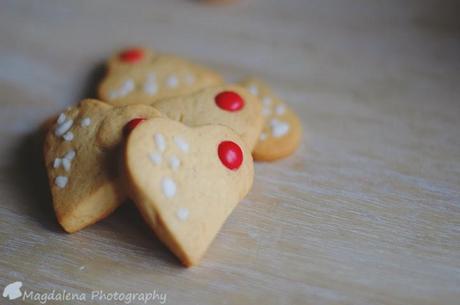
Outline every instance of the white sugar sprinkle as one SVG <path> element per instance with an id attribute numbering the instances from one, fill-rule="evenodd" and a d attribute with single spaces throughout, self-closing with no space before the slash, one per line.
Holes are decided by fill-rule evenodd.
<path id="1" fill-rule="evenodd" d="M 189 148 L 189 144 L 181 137 L 174 137 L 174 141 L 178 148 L 182 150 L 184 152 L 188 152 Z"/>
<path id="2" fill-rule="evenodd" d="M 267 138 L 268 137 L 266 133 L 262 132 L 259 137 L 260 141 L 265 141 Z"/>
<path id="3" fill-rule="evenodd" d="M 119 92 L 121 95 L 125 95 L 127 94 L 135 88 L 135 85 L 133 80 L 131 79 L 129 79 L 124 82 L 119 90 Z"/>
<path id="4" fill-rule="evenodd" d="M 70 170 L 71 166 L 71 160 L 67 159 L 63 158 L 65 159 L 62 159 L 62 164 L 65 170 L 66 171 L 68 172 Z"/>
<path id="5" fill-rule="evenodd" d="M 288 133 L 289 129 L 289 124 L 285 122 L 282 122 L 276 119 L 272 119 L 270 123 L 272 132 L 272 135 L 275 137 L 281 137 Z"/>
<path id="6" fill-rule="evenodd" d="M 144 90 L 148 95 L 152 96 L 156 94 L 158 90 L 156 83 L 146 83 L 144 86 Z"/>
<path id="7" fill-rule="evenodd" d="M 176 192 L 176 185 L 174 181 L 170 178 L 167 177 L 162 180 L 162 187 L 164 195 L 168 198 L 171 198 L 175 196 Z"/>
<path id="8" fill-rule="evenodd" d="M 160 152 L 163 152 L 166 148 L 166 142 L 164 136 L 160 133 L 158 133 L 154 135 L 154 140 L 157 147 Z"/>
<path id="9" fill-rule="evenodd" d="M 67 131 L 69 132 L 65 133 L 63 137 L 65 141 L 69 141 L 69 142 L 73 140 L 74 138 L 74 133 L 73 135 L 72 131 Z"/>
<path id="10" fill-rule="evenodd" d="M 53 168 L 55 168 L 55 169 L 59 167 L 61 165 L 62 161 L 62 159 L 60 158 L 55 158 L 54 162 L 53 163 Z"/>
<path id="11" fill-rule="evenodd" d="M 71 167 L 71 163 L 73 159 L 74 159 L 76 154 L 75 150 L 71 149 L 61 158 L 55 158 L 54 162 L 53 163 L 53 168 L 58 168 L 62 165 L 65 170 L 65 171 L 69 171 Z"/>
<path id="12" fill-rule="evenodd" d="M 147 77 L 147 79 L 144 84 L 144 90 L 147 94 L 152 95 L 152 96 L 156 94 L 158 90 L 158 86 L 156 80 L 156 76 L 152 71 Z"/>
<path id="13" fill-rule="evenodd" d="M 157 165 L 161 164 L 162 160 L 162 156 L 158 153 L 150 153 L 149 156 L 150 160 L 156 165 Z"/>
<path id="14" fill-rule="evenodd" d="M 80 123 L 80 124 L 82 127 L 86 127 L 90 126 L 91 122 L 91 119 L 88 117 L 83 118 Z"/>
<path id="15" fill-rule="evenodd" d="M 270 97 L 266 96 L 262 99 L 262 102 L 265 107 L 266 106 L 270 106 L 272 102 L 272 99 Z"/>
<path id="16" fill-rule="evenodd" d="M 179 82 L 178 78 L 174 75 L 172 75 L 168 77 L 166 81 L 168 87 L 169 86 L 170 88 L 174 88 L 178 86 Z"/>
<path id="17" fill-rule="evenodd" d="M 75 150 L 72 149 L 70 150 L 65 154 L 64 158 L 69 160 L 73 160 L 76 154 Z"/>
<path id="18" fill-rule="evenodd" d="M 169 164 L 171 168 L 171 169 L 176 170 L 179 168 L 181 162 L 180 161 L 177 157 L 173 155 L 173 156 L 170 157 Z"/>
<path id="19" fill-rule="evenodd" d="M 271 115 L 271 109 L 268 107 L 263 107 L 261 112 L 263 116 L 267 116 Z"/>
<path id="20" fill-rule="evenodd" d="M 184 221 L 188 219 L 189 214 L 189 210 L 186 208 L 179 208 L 177 212 L 176 211 L 176 215 L 180 220 Z"/>
<path id="21" fill-rule="evenodd" d="M 258 89 L 256 85 L 250 85 L 248 88 L 249 92 L 252 94 L 257 96 L 258 94 Z"/>
<path id="22" fill-rule="evenodd" d="M 72 119 L 68 119 L 70 120 L 65 121 L 57 126 L 55 130 L 55 135 L 59 137 L 66 133 L 72 126 L 73 125 L 73 121 Z"/>
<path id="23" fill-rule="evenodd" d="M 129 80 L 125 80 L 121 86 L 117 90 L 113 90 L 110 94 L 110 99 L 114 99 L 126 96 L 128 94 L 135 89 L 135 84 L 133 80 L 131 79 L 127 79 Z"/>
<path id="24" fill-rule="evenodd" d="M 55 185 L 60 188 L 64 188 L 66 185 L 68 181 L 68 178 L 65 176 L 57 176 L 55 179 Z"/>
<path id="25" fill-rule="evenodd" d="M 281 104 L 277 106 L 275 110 L 275 111 L 277 115 L 281 115 L 285 113 L 286 109 L 285 105 Z"/>
<path id="26" fill-rule="evenodd" d="M 57 123 L 60 124 L 64 123 L 64 122 L 66 119 L 66 117 L 64 113 L 62 113 L 58 116 Z"/>

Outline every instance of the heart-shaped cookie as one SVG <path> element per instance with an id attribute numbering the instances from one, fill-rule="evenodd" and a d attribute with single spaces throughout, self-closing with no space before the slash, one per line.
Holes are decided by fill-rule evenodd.
<path id="1" fill-rule="evenodd" d="M 210 124 L 220 124 L 232 128 L 246 143 L 251 151 L 258 141 L 258 137 L 263 126 L 263 118 L 261 114 L 261 105 L 258 99 L 242 87 L 235 85 L 222 85 L 207 88 L 189 95 L 168 99 L 164 99 L 155 103 L 154 107 L 170 118 L 181 122 L 189 126 L 198 126 Z"/>
<path id="2" fill-rule="evenodd" d="M 209 86 L 219 84 L 223 82 L 222 77 L 209 69 L 193 63 L 189 61 L 173 55 L 156 53 L 146 48 L 133 48 L 127 49 L 112 56 L 108 62 L 108 70 L 105 78 L 101 83 L 98 91 L 100 99 L 114 105 L 141 104 L 147 104 L 151 105 L 160 99 L 190 94 L 190 93 Z"/>
<path id="3" fill-rule="evenodd" d="M 45 164 L 48 174 L 54 208 L 59 222 L 68 233 L 77 231 L 91 224 L 108 215 L 120 205 L 126 197 L 126 192 L 120 178 L 118 165 L 125 124 L 134 118 L 139 117 L 149 118 L 160 116 L 159 112 L 154 108 L 144 105 L 138 105 L 119 107 L 114 107 L 96 100 L 84 100 L 76 107 L 71 107 L 59 115 L 46 134 L 44 144 L 44 154 Z"/>
<path id="4" fill-rule="evenodd" d="M 142 122 L 129 134 L 125 147 L 124 161 L 130 196 L 134 201 L 146 221 L 156 234 L 182 262 L 186 267 L 197 264 L 232 210 L 251 188 L 253 180 L 253 163 L 251 153 L 242 139 L 232 130 L 224 126 L 212 125 L 193 128 L 167 118 L 157 118 Z"/>
<path id="5" fill-rule="evenodd" d="M 264 118 L 265 122 L 257 143 L 253 151 L 253 156 L 256 161 L 273 161 L 290 155 L 296 150 L 300 143 L 302 135 L 302 127 L 298 116 L 291 110 L 287 104 L 276 96 L 268 85 L 262 81 L 254 78 L 250 78 L 241 82 L 241 85 L 245 86 L 252 95 L 256 96 L 260 99 L 262 106 L 261 112 Z"/>

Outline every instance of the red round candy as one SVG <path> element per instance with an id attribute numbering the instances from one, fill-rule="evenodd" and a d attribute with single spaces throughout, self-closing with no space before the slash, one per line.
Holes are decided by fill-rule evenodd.
<path id="1" fill-rule="evenodd" d="M 238 94 L 232 91 L 225 91 L 220 93 L 215 97 L 215 101 L 218 106 L 219 107 L 224 110 L 234 112 L 232 111 L 237 111 L 241 110 L 244 106 L 244 101 L 242 97 Z"/>
<path id="2" fill-rule="evenodd" d="M 119 58 L 124 62 L 133 63 L 138 61 L 142 59 L 144 55 L 142 49 L 129 49 L 120 53 Z"/>
<path id="3" fill-rule="evenodd" d="M 135 128 L 142 122 L 146 120 L 143 118 L 135 118 L 131 120 L 125 125 L 125 131 L 128 133 L 132 131 Z"/>
<path id="4" fill-rule="evenodd" d="M 218 149 L 218 155 L 221 161 L 225 166 L 231 170 L 235 170 L 239 168 L 243 161 L 243 153 L 241 148 L 235 143 L 231 141 L 224 141 L 219 144 Z"/>

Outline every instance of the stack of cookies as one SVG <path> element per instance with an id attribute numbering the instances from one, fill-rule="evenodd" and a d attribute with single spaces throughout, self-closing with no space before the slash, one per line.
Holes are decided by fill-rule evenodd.
<path id="1" fill-rule="evenodd" d="M 134 202 L 148 225 L 186 267 L 197 264 L 233 209 L 250 192 L 254 175 L 253 160 L 272 161 L 288 156 L 297 148 L 301 137 L 301 125 L 295 113 L 282 101 L 275 96 L 267 85 L 256 79 L 248 79 L 236 84 L 227 84 L 216 72 L 173 55 L 161 54 L 142 48 L 133 48 L 116 54 L 109 59 L 106 76 L 98 87 L 99 100 L 87 99 L 61 113 L 47 124 L 47 132 L 44 143 L 44 158 L 49 180 L 55 213 L 64 230 L 73 233 L 106 217 L 129 198 Z"/>

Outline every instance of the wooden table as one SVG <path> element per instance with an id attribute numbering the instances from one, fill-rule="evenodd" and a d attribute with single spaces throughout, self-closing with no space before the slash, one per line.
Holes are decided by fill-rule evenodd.
<path id="1" fill-rule="evenodd" d="M 460 37 L 459 6 L 452 1 L 373 1 L 241 0 L 234 5 L 212 6 L 184 0 L 156 1 L 87 0 L 81 1 L 6 1 L 0 3 L 0 199 L 0 287 L 22 280 L 24 289 L 45 292 L 64 289 L 73 293 L 89 293 L 93 290 L 128 292 L 165 292 L 169 304 L 460 304 Z M 127 204 L 107 219 L 77 234 L 66 235 L 56 223 L 40 158 L 36 129 L 45 118 L 84 97 L 94 96 L 94 86 L 101 74 L 100 63 L 114 50 L 130 44 L 140 44 L 185 56 L 214 67 L 232 81 L 251 73 L 264 78 L 301 116 L 305 131 L 303 145 L 294 156 L 277 163 L 256 165 L 255 187 L 230 217 L 200 265 L 186 270 L 150 233 L 131 204 Z M 8 301 L 0 297 L 0 304 L 18 304 L 22 301 Z M 88 301 L 85 303 L 120 304 L 116 302 Z"/>

